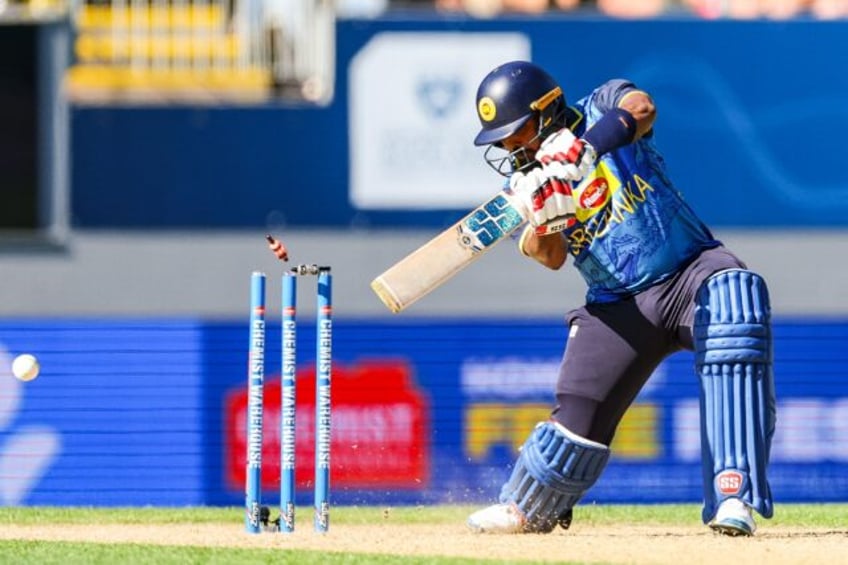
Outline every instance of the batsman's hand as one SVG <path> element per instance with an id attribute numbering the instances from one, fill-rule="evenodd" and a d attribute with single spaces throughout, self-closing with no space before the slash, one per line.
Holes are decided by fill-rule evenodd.
<path id="1" fill-rule="evenodd" d="M 525 173 L 516 171 L 510 178 L 510 189 L 525 208 L 527 220 L 535 228 L 537 235 L 545 235 L 563 230 L 575 222 L 576 207 L 573 199 L 570 185 L 555 177 L 550 177 L 540 168 L 535 168 Z"/>
<path id="2" fill-rule="evenodd" d="M 541 145 L 536 154 L 536 160 L 542 164 L 546 174 L 566 182 L 578 182 L 588 175 L 595 168 L 597 157 L 595 149 L 583 139 L 578 138 L 566 127 L 548 137 Z"/>

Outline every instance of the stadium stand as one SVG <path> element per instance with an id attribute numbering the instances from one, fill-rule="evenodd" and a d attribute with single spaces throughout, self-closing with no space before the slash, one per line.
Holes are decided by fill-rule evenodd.
<path id="1" fill-rule="evenodd" d="M 81 3 L 73 9 L 72 19 L 76 34 L 74 46 L 75 61 L 67 76 L 67 92 L 77 102 L 198 100 L 242 102 L 265 100 L 275 96 L 296 97 L 320 102 L 330 96 L 333 67 L 329 54 L 333 49 L 334 11 L 330 0 L 314 0 L 292 3 L 283 19 L 279 10 L 258 0 L 109 0 Z M 298 26 L 288 25 L 288 18 Z"/>

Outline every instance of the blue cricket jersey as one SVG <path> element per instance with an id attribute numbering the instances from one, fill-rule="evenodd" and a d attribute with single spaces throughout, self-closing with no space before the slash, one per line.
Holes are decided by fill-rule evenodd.
<path id="1" fill-rule="evenodd" d="M 704 250 L 722 245 L 687 204 L 668 178 L 663 158 L 656 149 L 649 134 L 633 143 L 610 152 L 601 157 L 596 168 L 574 191 L 578 222 L 564 232 L 569 242 L 569 253 L 573 256 L 575 265 L 588 284 L 587 303 L 613 302 L 637 293 L 670 277 Z M 616 79 L 602 85 L 570 107 L 569 126 L 578 138 L 608 111 L 616 107 L 623 97 L 638 89 L 628 81 Z"/>

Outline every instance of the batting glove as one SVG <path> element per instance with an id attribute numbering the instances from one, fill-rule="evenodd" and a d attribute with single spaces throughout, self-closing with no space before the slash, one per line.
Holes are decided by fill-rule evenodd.
<path id="1" fill-rule="evenodd" d="M 525 173 L 516 171 L 510 178 L 510 188 L 512 192 L 524 206 L 527 212 L 526 216 L 528 221 L 536 230 L 537 235 L 545 235 L 562 230 L 574 223 L 576 209 L 570 185 L 555 177 L 550 177 L 540 168 L 535 168 Z"/>
<path id="2" fill-rule="evenodd" d="M 578 182 L 588 175 L 595 167 L 597 156 L 595 149 L 583 139 L 578 138 L 566 127 L 548 137 L 541 145 L 536 154 L 536 160 L 542 163 L 546 174 L 566 182 Z"/>

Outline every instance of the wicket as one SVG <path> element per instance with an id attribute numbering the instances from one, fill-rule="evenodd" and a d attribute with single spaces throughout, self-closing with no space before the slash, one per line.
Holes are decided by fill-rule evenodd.
<path id="1" fill-rule="evenodd" d="M 317 275 L 315 433 L 314 528 L 318 532 L 327 532 L 329 525 L 329 484 L 331 424 L 331 406 L 330 399 L 332 364 L 332 278 L 329 266 L 300 265 L 283 274 L 282 280 L 281 419 L 280 440 L 280 531 L 288 534 L 295 530 L 295 469 L 296 363 L 297 359 L 296 342 L 297 276 Z M 248 533 L 261 533 L 261 496 L 262 438 L 265 341 L 265 273 L 253 272 L 251 276 L 250 305 L 250 330 L 248 378 L 247 437 L 245 528 Z"/>

